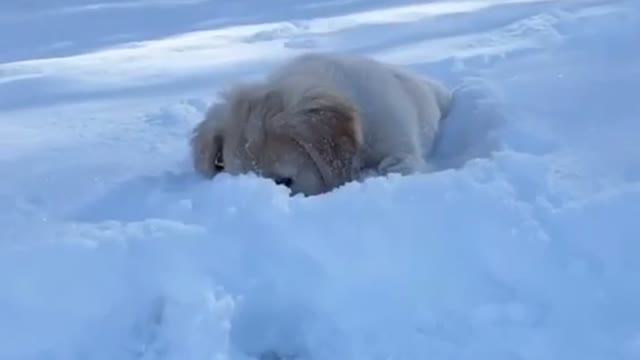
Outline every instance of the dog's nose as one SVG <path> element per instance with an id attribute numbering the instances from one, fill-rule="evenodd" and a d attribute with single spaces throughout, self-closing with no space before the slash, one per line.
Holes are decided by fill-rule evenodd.
<path id="1" fill-rule="evenodd" d="M 290 188 L 293 183 L 293 179 L 289 177 L 278 177 L 280 178 L 275 178 L 274 181 L 277 185 L 283 185 Z"/>

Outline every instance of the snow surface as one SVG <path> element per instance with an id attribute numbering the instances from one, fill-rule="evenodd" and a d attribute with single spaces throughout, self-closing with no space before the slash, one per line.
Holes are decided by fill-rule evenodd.
<path id="1" fill-rule="evenodd" d="M 250 359 L 272 353 L 288 358 L 323 360 L 442 359 L 597 360 L 640 359 L 640 167 L 638 82 L 640 78 L 640 6 L 637 0 L 499 0 L 435 1 L 349 0 L 305 2 L 290 0 L 251 1 L 175 0 L 52 0 L 44 1 L 3 1 L 0 5 L 0 297 L 0 360 Z M 434 174 L 370 179 L 315 198 L 290 197 L 286 189 L 250 175 L 203 181 L 189 167 L 187 137 L 220 87 L 238 79 L 259 76 L 283 59 L 310 50 L 349 50 L 418 69 L 457 89 L 455 106 L 436 155 L 442 171 Z"/>

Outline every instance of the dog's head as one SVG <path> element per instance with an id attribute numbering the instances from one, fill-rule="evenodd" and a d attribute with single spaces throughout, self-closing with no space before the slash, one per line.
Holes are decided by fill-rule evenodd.
<path id="1" fill-rule="evenodd" d="M 210 109 L 205 120 L 196 127 L 192 141 L 194 168 L 203 175 L 211 177 L 222 171 L 232 174 L 255 173 L 290 188 L 293 194 L 315 195 L 326 192 L 354 179 L 359 165 L 359 151 L 363 141 L 360 120 L 356 110 L 345 98 L 333 93 L 319 89 L 298 93 L 284 87 L 274 87 L 254 85 L 237 87 L 225 93 L 222 101 Z"/>

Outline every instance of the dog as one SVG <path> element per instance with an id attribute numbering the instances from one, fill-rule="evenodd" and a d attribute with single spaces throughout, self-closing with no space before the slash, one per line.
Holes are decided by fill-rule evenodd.
<path id="1" fill-rule="evenodd" d="M 193 166 L 197 172 L 210 179 L 222 171 L 234 175 L 253 173 L 290 188 L 292 194 L 316 195 L 329 192 L 346 183 L 378 175 L 398 174 L 405 175 L 430 171 L 428 158 L 451 103 L 452 93 L 440 83 L 403 68 L 363 56 L 327 53 L 309 53 L 287 60 L 263 80 L 232 85 L 221 93 L 219 100 L 209 107 L 204 119 L 194 128 L 191 143 Z"/>

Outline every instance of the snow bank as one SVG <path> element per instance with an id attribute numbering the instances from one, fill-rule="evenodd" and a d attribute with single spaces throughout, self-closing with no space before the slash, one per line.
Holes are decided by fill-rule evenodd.
<path id="1" fill-rule="evenodd" d="M 353 184 L 327 197 L 290 199 L 286 191 L 260 179 L 221 177 L 211 184 L 161 177 L 127 185 L 137 189 L 137 208 L 126 197 L 118 197 L 130 207 L 122 215 L 116 205 L 99 221 L 67 221 L 26 233 L 38 242 L 4 248 L 0 262 L 2 293 L 2 359 L 100 359 L 206 359 L 240 352 L 252 355 L 271 350 L 317 358 L 475 358 L 480 355 L 495 358 L 602 358 L 613 355 L 632 357 L 638 319 L 632 312 L 640 289 L 629 275 L 638 269 L 631 213 L 640 211 L 640 186 L 634 186 L 592 199 L 560 207 L 548 203 L 555 186 L 533 190 L 527 179 L 545 179 L 549 183 L 562 182 L 562 177 L 541 160 L 525 155 L 503 154 L 492 163 L 482 162 L 459 171 L 446 171 L 437 175 L 371 180 L 364 184 Z M 525 168 L 526 180 L 510 180 Z M 127 213 L 141 218 L 129 219 Z"/>
<path id="2" fill-rule="evenodd" d="M 363 183 L 353 183 L 324 196 L 290 197 L 286 189 L 254 176 L 231 177 L 224 174 L 209 182 L 197 178 L 187 168 L 185 135 L 203 113 L 206 101 L 200 98 L 158 109 L 156 104 L 134 105 L 134 101 L 78 105 L 8 113 L 14 134 L 44 133 L 19 146 L 7 146 L 0 152 L 0 169 L 11 175 L 0 180 L 0 359 L 251 359 L 271 352 L 303 359 L 634 359 L 640 357 L 640 287 L 633 277 L 639 271 L 640 236 L 635 218 L 640 213 L 639 152 L 634 145 L 639 105 L 632 100 L 640 71 L 637 51 L 629 45 L 638 32 L 638 13 L 621 5 L 602 5 L 586 8 L 587 17 L 548 13 L 561 40 L 547 49 L 512 53 L 505 59 L 458 58 L 455 68 L 436 73 L 459 87 L 455 108 L 437 153 L 442 172 L 408 177 L 373 178 Z M 412 63 L 429 71 L 451 67 L 449 63 Z"/>

